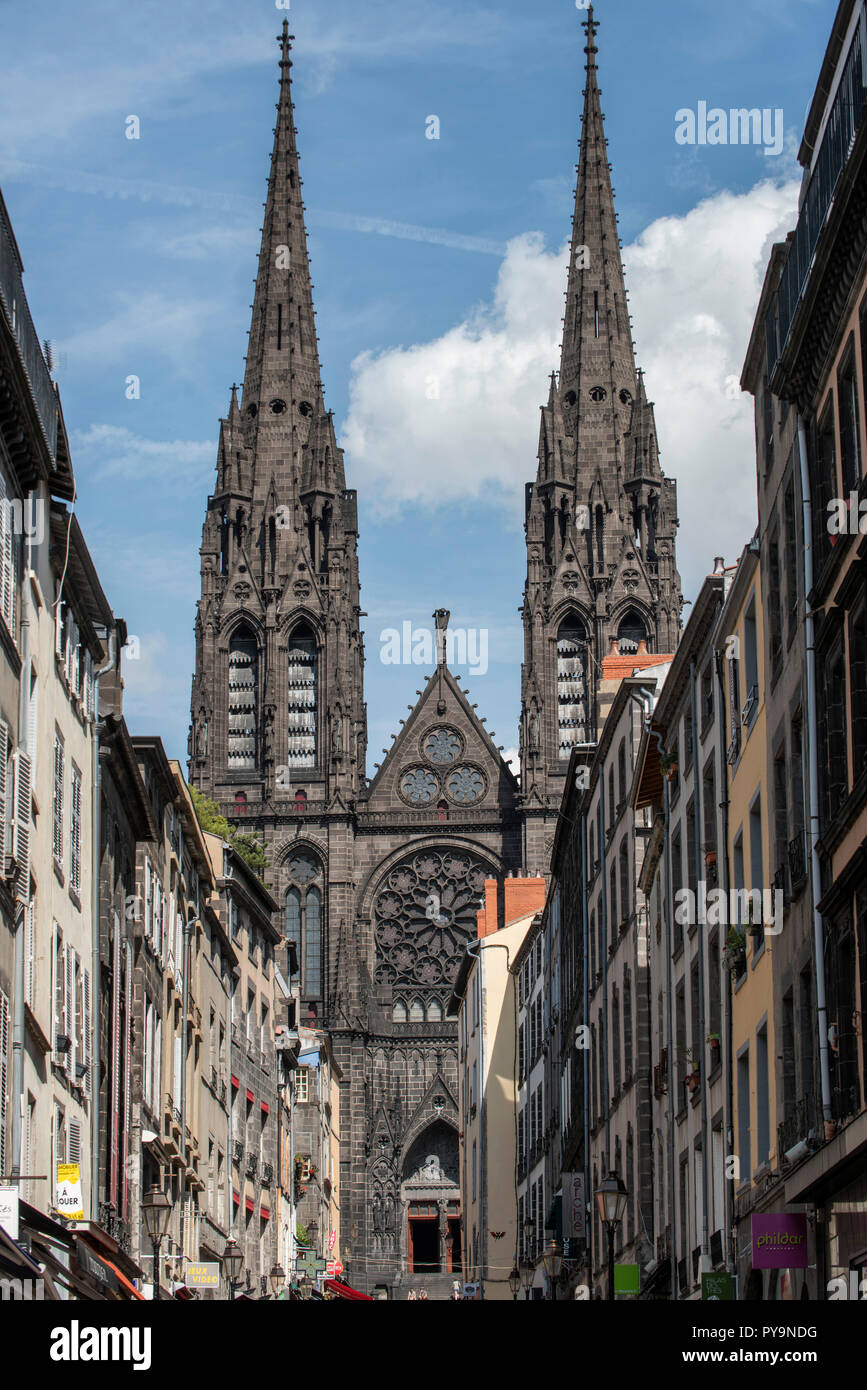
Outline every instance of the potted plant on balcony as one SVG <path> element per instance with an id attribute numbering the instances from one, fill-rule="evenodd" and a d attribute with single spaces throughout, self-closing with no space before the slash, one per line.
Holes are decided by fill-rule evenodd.
<path id="1" fill-rule="evenodd" d="M 714 1066 L 719 1062 L 721 1053 L 721 1041 L 719 1033 L 708 1033 L 706 1040 L 710 1049 L 711 1059 L 711 1065 Z"/>
<path id="2" fill-rule="evenodd" d="M 688 1089 L 691 1095 L 695 1093 L 699 1086 L 701 1079 L 700 1068 L 698 1062 L 693 1062 L 691 1069 L 687 1073 L 684 1079 Z"/>
<path id="3" fill-rule="evenodd" d="M 746 959 L 746 937 L 744 932 L 738 928 L 733 926 L 729 931 L 726 943 L 725 960 L 726 966 L 737 974 L 741 973 Z"/>

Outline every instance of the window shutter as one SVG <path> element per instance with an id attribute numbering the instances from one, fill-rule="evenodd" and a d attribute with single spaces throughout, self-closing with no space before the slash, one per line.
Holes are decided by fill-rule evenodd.
<path id="1" fill-rule="evenodd" d="M 27 754 L 19 750 L 15 756 L 16 769 L 14 843 L 13 851 L 16 862 L 15 885 L 15 896 L 20 902 L 25 902 L 29 899 L 30 881 L 30 834 L 32 811 L 31 782 L 31 763 Z"/>
<path id="2" fill-rule="evenodd" d="M 157 1011 L 155 1019 L 154 1038 L 153 1087 L 153 1103 L 152 1108 L 155 1114 L 159 1113 L 162 1101 L 161 1085 L 162 1069 L 162 1019 Z"/>
<path id="3" fill-rule="evenodd" d="M 2 613 L 8 627 L 14 638 L 14 584 L 13 541 L 11 510 L 4 478 L 2 486 L 2 499 L 0 499 L 0 564 L 2 564 L 2 580 L 0 580 L 0 594 L 2 594 Z"/>
<path id="4" fill-rule="evenodd" d="M 81 1164 L 81 1124 L 77 1118 L 70 1117 L 67 1126 L 66 1162 L 71 1163 Z"/>
<path id="5" fill-rule="evenodd" d="M 180 1103 L 181 1075 L 182 1061 L 182 1039 L 180 1034 L 175 1034 L 174 1039 L 173 1070 L 173 1101 L 176 1108 L 178 1108 Z"/>
<path id="6" fill-rule="evenodd" d="M 63 657 L 63 616 L 64 604 L 61 600 L 57 602 L 55 621 L 55 650 L 58 657 Z"/>
<path id="7" fill-rule="evenodd" d="M 151 869 L 149 857 L 145 856 L 144 865 L 144 913 L 145 935 L 150 937 L 151 933 L 150 907 L 151 893 Z"/>
<path id="8" fill-rule="evenodd" d="M 84 1090 L 87 1095 L 91 1096 L 91 1073 L 92 1037 L 90 975 L 89 970 L 85 969 L 83 973 L 83 1007 L 82 1030 L 82 1043 L 83 1055 L 81 1060 L 87 1069 L 83 1079 Z"/>
<path id="9" fill-rule="evenodd" d="M 9 1032 L 9 1002 L 4 992 L 0 989 L 0 1172 L 6 1173 L 8 1169 L 6 1144 L 8 1111 L 8 1064 Z"/>
<path id="10" fill-rule="evenodd" d="M 64 1055 L 64 1069 L 68 1075 L 72 1074 L 75 1049 L 74 1030 L 74 1015 L 73 1006 L 74 984 L 73 972 L 74 966 L 74 953 L 70 945 L 66 945 L 64 953 L 64 969 L 65 973 L 63 1007 L 63 1031 L 70 1040 L 70 1044 Z"/>
<path id="11" fill-rule="evenodd" d="M 38 678 L 35 671 L 32 670 L 28 706 L 27 753 L 31 760 L 31 765 L 35 773 L 38 744 Z"/>
<path id="12" fill-rule="evenodd" d="M 95 713 L 94 708 L 94 671 L 93 660 L 89 649 L 85 655 L 85 673 L 84 702 L 85 714 L 87 718 L 93 718 Z"/>
<path id="13" fill-rule="evenodd" d="M 25 1000 L 32 1010 L 34 1006 L 34 965 L 35 945 L 34 918 L 35 900 L 31 899 L 27 906 L 26 914 L 25 961 Z"/>
<path id="14" fill-rule="evenodd" d="M 5 721 L 0 720 L 0 853 L 4 858 L 7 850 L 9 819 L 7 808 L 7 768 L 9 739 L 8 734 L 8 726 Z M 0 867 L 5 871 L 5 862 Z"/>

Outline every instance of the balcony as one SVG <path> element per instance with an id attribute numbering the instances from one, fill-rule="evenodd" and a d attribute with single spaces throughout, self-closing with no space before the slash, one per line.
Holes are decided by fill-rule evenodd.
<path id="1" fill-rule="evenodd" d="M 56 462 L 58 429 L 58 405 L 54 387 L 26 301 L 12 232 L 3 209 L 0 213 L 0 300 L 11 329 L 15 336 L 20 357 L 29 382 L 30 390 L 52 461 Z"/>
<path id="2" fill-rule="evenodd" d="M 235 1139 L 233 1142 L 233 1162 L 239 1166 L 240 1166 L 243 1160 L 244 1148 L 244 1144 L 242 1140 Z"/>
<path id="3" fill-rule="evenodd" d="M 247 1153 L 245 1171 L 246 1175 L 252 1179 L 256 1178 L 258 1166 L 258 1155 L 253 1152 Z"/>
<path id="4" fill-rule="evenodd" d="M 686 1293 L 688 1288 L 687 1273 L 687 1260 L 684 1258 L 677 1261 L 677 1276 L 678 1292 L 682 1294 Z"/>
<path id="5" fill-rule="evenodd" d="M 857 29 L 845 62 L 839 88 L 830 111 L 825 131 L 782 272 L 778 289 L 776 312 L 772 304 L 766 319 L 766 337 L 769 379 L 786 348 L 795 314 L 808 283 L 819 239 L 833 204 L 839 179 L 846 164 L 863 116 L 865 96 L 861 46 L 861 32 Z"/>
<path id="6" fill-rule="evenodd" d="M 262 1167 L 262 1178 L 261 1176 L 262 1185 L 270 1188 L 272 1184 L 274 1174 L 273 1165 L 269 1162 L 265 1162 Z"/>

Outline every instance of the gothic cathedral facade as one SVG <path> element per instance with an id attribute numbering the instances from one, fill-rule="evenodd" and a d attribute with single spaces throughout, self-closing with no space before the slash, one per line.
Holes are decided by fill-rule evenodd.
<path id="1" fill-rule="evenodd" d="M 447 612 L 436 610 L 436 666 L 374 779 L 368 780 L 356 493 L 346 487 L 343 457 L 323 398 L 291 90 L 291 37 L 282 26 L 279 100 L 244 380 L 220 426 L 215 492 L 208 499 L 202 537 L 189 753 L 191 784 L 217 802 L 231 822 L 263 839 L 282 937 L 296 945 L 304 1021 L 328 1030 L 342 1071 L 340 1196 L 342 1246 L 356 1286 L 396 1297 L 419 1261 L 450 1275 L 460 1269 L 457 1034 L 446 1010 L 463 951 L 474 935 L 484 880 L 544 871 L 571 746 L 596 741 L 602 665 L 608 652 L 672 652 L 679 632 L 680 594 L 675 558 L 676 494 L 659 469 L 653 412 L 635 368 L 597 83 L 591 10 L 584 117 L 561 367 L 543 409 L 537 480 L 527 488 L 527 553 L 520 782 L 502 757 L 444 658 Z"/>

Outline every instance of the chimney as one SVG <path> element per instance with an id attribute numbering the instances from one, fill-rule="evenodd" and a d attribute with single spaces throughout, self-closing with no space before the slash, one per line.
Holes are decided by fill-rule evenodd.
<path id="1" fill-rule="evenodd" d="M 714 560 L 713 576 L 721 576 L 724 574 L 725 566 L 725 562 L 724 557 L 717 556 Z"/>

